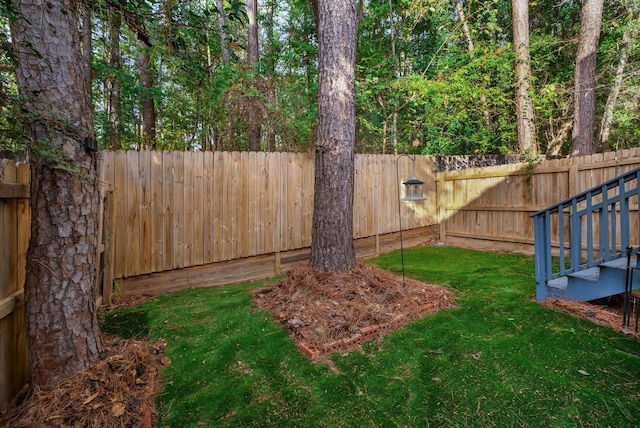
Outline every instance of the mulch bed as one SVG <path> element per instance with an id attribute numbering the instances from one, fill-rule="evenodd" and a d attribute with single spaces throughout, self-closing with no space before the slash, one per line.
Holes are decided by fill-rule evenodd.
<path id="1" fill-rule="evenodd" d="M 164 355 L 165 343 L 130 340 L 105 336 L 103 340 L 104 350 L 103 358 L 86 369 L 55 384 L 45 388 L 34 388 L 18 396 L 0 416 L 0 427 L 86 427 L 90 426 L 113 427 L 139 427 L 150 428 L 154 426 L 156 418 L 156 397 L 161 385 L 160 374 L 161 367 L 171 363 Z"/>
<path id="2" fill-rule="evenodd" d="M 327 355 L 336 352 L 347 352 L 361 348 L 362 342 L 380 337 L 430 313 L 457 305 L 453 293 L 442 287 L 424 283 L 408 278 L 404 279 L 370 264 L 359 263 L 345 274 L 333 274 L 315 271 L 304 264 L 294 268 L 285 279 L 275 285 L 254 290 L 253 295 L 254 303 L 272 313 L 275 319 L 287 328 L 301 352 L 313 361 L 327 361 Z"/>
<path id="3" fill-rule="evenodd" d="M 635 331 L 635 315 L 632 316 L 630 328 L 623 326 L 622 295 L 616 295 L 609 298 L 600 299 L 596 301 L 588 302 L 581 302 L 573 300 L 553 297 L 548 298 L 540 304 L 547 307 L 564 312 L 572 316 L 589 320 L 596 324 L 610 328 L 626 335 L 633 336 L 640 339 L 640 333 Z"/>

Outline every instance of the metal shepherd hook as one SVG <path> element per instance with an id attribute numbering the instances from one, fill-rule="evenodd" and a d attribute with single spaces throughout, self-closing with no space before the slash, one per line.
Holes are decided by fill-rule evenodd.
<path id="1" fill-rule="evenodd" d="M 399 226 L 400 240 L 401 259 L 402 273 L 403 285 L 406 285 L 405 275 L 404 256 L 403 247 L 402 224 L 400 189 L 399 169 L 398 165 L 399 163 L 399 159 L 405 156 L 409 158 L 412 162 L 415 161 L 415 157 L 407 154 L 403 154 L 398 156 L 396 160 L 397 191 L 398 199 Z"/>

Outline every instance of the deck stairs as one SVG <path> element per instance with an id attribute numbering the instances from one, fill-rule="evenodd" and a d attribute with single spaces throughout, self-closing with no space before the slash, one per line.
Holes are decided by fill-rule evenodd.
<path id="1" fill-rule="evenodd" d="M 536 299 L 542 301 L 551 296 L 562 297 L 582 301 L 587 301 L 622 293 L 640 288 L 640 273 L 638 260 L 640 256 L 640 217 L 638 213 L 638 198 L 640 178 L 640 168 L 637 168 L 531 215 L 534 221 L 535 255 Z"/>

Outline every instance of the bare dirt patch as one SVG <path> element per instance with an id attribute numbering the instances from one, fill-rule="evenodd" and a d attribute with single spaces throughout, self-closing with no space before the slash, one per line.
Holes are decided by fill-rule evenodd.
<path id="1" fill-rule="evenodd" d="M 67 378 L 56 384 L 46 388 L 34 388 L 18 396 L 0 416 L 0 427 L 79 427 L 91 426 L 114 427 L 153 427 L 156 419 L 156 397 L 161 385 L 159 374 L 161 367 L 170 363 L 164 356 L 165 343 L 122 339 L 115 337 L 104 337 L 104 354 L 102 359 L 81 372 Z"/>
<path id="2" fill-rule="evenodd" d="M 426 315 L 457 304 L 453 294 L 443 287 L 424 283 L 408 278 L 403 283 L 403 278 L 372 265 L 359 263 L 345 274 L 336 274 L 314 271 L 306 265 L 301 265 L 293 269 L 284 280 L 274 285 L 255 290 L 253 296 L 255 304 L 271 312 L 276 320 L 286 327 L 297 344 L 300 351 L 313 361 L 326 360 L 327 355 L 334 352 L 348 352 L 360 348 L 363 342 L 382 336 Z"/>

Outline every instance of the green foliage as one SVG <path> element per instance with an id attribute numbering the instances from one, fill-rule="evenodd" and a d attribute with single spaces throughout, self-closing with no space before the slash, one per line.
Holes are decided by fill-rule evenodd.
<path id="1" fill-rule="evenodd" d="M 23 147 L 24 143 L 22 135 L 21 120 L 21 113 L 18 104 L 18 99 L 17 88 L 14 74 L 8 71 L 15 67 L 15 57 L 10 46 L 9 23 L 9 19 L 16 16 L 11 2 L 7 3 L 3 1 L 0 4 L 0 150 L 4 150 L 15 151 Z"/>
<path id="2" fill-rule="evenodd" d="M 156 104 L 156 148 L 187 150 L 246 150 L 248 143 L 248 111 L 255 108 L 261 117 L 263 150 L 306 150 L 314 141 L 317 105 L 317 64 L 318 50 L 312 6 L 308 0 L 266 1 L 260 3 L 260 60 L 256 71 L 246 66 L 247 17 L 243 0 L 224 0 L 226 44 L 231 54 L 231 65 L 223 64 L 221 35 L 218 28 L 218 12 L 213 2 L 181 1 L 163 2 L 156 1 L 124 2 L 122 9 L 114 9 L 113 2 L 93 1 L 94 99 L 96 131 L 101 148 L 112 144 L 111 125 L 107 111 L 110 95 L 105 81 L 114 77 L 122 86 L 121 115 L 117 137 L 122 148 L 133 149 L 143 147 L 141 97 L 150 96 Z M 518 150 L 515 122 L 511 2 L 506 0 L 462 2 L 475 51 L 472 57 L 453 2 L 402 0 L 365 2 L 358 28 L 356 95 L 358 152 L 450 154 L 512 153 Z M 573 113 L 573 73 L 580 22 L 581 2 L 538 0 L 529 2 L 533 99 L 538 143 L 542 153 L 570 126 Z M 599 125 L 615 76 L 624 31 L 635 33 L 629 48 L 630 55 L 614 114 L 610 143 L 613 148 L 636 146 L 640 118 L 636 108 L 639 83 L 637 69 L 640 47 L 637 41 L 639 5 L 636 0 L 625 0 L 606 4 L 598 58 L 597 119 Z M 14 77 L 6 66 L 11 64 L 10 50 L 0 50 L 0 145 L 16 145 L 20 139 Z M 142 89 L 136 59 L 141 49 L 136 31 L 142 28 L 152 42 L 152 90 Z M 122 69 L 109 69 L 109 36 L 111 15 L 126 11 L 120 32 Z M 9 46 L 8 20 L 16 18 L 10 2 L 0 2 L 0 45 Z"/>
<path id="3" fill-rule="evenodd" d="M 159 398 L 160 426 L 187 427 L 202 425 L 231 426 L 437 426 L 520 426 L 539 427 L 582 426 L 596 420 L 598 426 L 633 426 L 636 422 L 640 377 L 637 370 L 640 342 L 608 329 L 546 308 L 535 303 L 534 259 L 516 254 L 492 254 L 447 247 L 432 247 L 405 250 L 404 259 L 407 276 L 449 287 L 458 297 L 459 307 L 434 313 L 378 341 L 364 343 L 362 352 L 331 356 L 337 372 L 332 371 L 327 364 L 315 365 L 300 354 L 282 326 L 252 305 L 249 292 L 260 283 L 214 289 L 198 289 L 158 296 L 137 307 L 108 313 L 102 321 L 104 331 L 132 337 L 166 338 L 170 365 L 163 371 L 163 390 Z M 383 267 L 400 273 L 400 254 L 395 252 L 371 261 Z"/>

